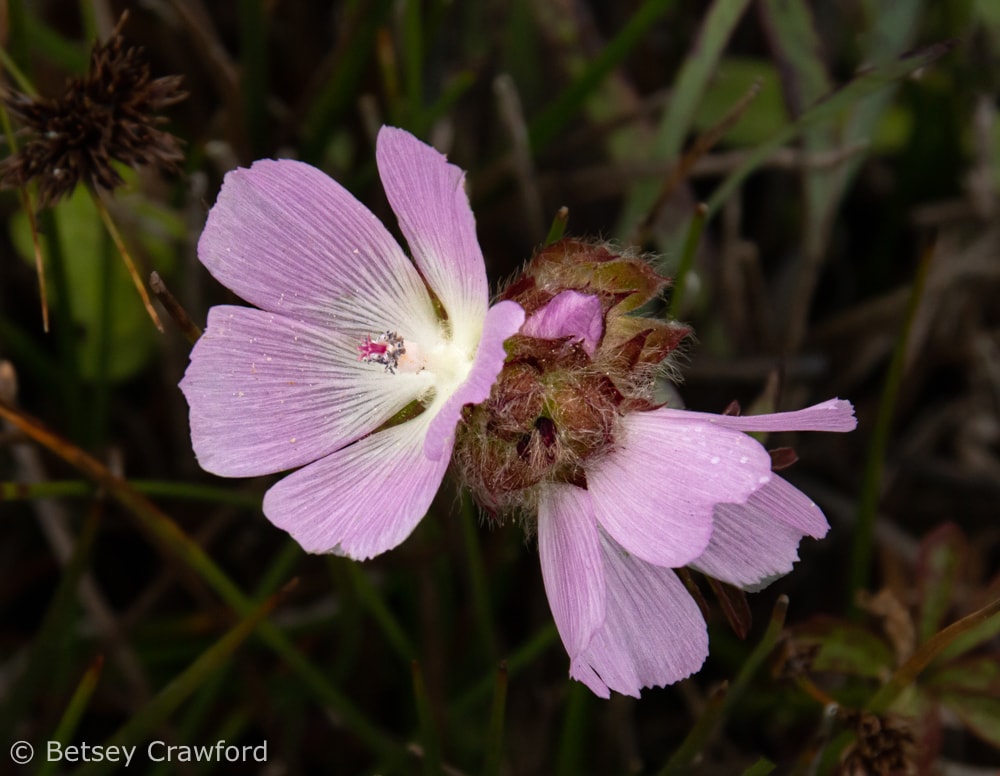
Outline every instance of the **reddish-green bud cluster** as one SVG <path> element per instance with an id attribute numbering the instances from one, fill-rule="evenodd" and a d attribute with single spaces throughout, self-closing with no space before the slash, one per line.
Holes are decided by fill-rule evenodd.
<path id="1" fill-rule="evenodd" d="M 467 408 L 456 438 L 455 457 L 461 476 L 480 505 L 494 513 L 531 505 L 533 487 L 544 482 L 572 483 L 585 488 L 585 464 L 613 447 L 619 419 L 625 412 L 653 409 L 653 381 L 658 368 L 690 332 L 684 325 L 633 314 L 642 306 L 656 299 L 669 282 L 640 258 L 618 255 L 607 246 L 566 239 L 542 249 L 500 297 L 520 303 L 528 319 L 567 289 L 599 298 L 603 329 L 595 348 L 585 348 L 579 337 L 547 339 L 518 334 L 508 340 L 505 365 L 485 402 Z"/>

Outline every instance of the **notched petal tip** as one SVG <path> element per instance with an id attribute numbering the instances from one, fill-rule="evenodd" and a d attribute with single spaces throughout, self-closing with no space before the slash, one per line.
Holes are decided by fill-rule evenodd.
<path id="1" fill-rule="evenodd" d="M 836 432 L 847 432 L 855 430 L 858 422 L 856 416 L 854 406 L 850 401 L 836 398 L 815 406 L 817 409 L 824 408 L 829 404 L 829 426 L 821 430 L 826 430 Z"/>
<path id="2" fill-rule="evenodd" d="M 587 480 L 598 521 L 622 547 L 648 563 L 671 568 L 683 567 L 698 557 L 708 545 L 712 534 L 713 510 L 718 503 L 742 503 L 771 480 L 770 459 L 765 449 L 752 437 L 709 423 L 698 413 L 660 409 L 626 415 L 620 430 L 624 441 L 587 471 Z"/>
<path id="3" fill-rule="evenodd" d="M 692 419 L 699 417 L 715 425 L 744 432 L 816 431 L 829 432 L 848 432 L 854 430 L 857 424 L 853 406 L 849 401 L 835 398 L 799 410 L 755 415 L 722 415 L 707 413 L 668 409 L 663 411 L 671 414 L 684 415 Z"/>
<path id="4" fill-rule="evenodd" d="M 606 620 L 596 632 L 587 648 L 571 665 L 570 675 L 588 686 L 595 694 L 607 698 L 610 690 L 637 698 L 643 688 L 664 686 L 684 679 L 700 669 L 708 653 L 708 637 L 706 624 L 697 605 L 672 570 L 649 564 L 623 551 L 602 534 L 602 550 L 606 575 Z"/>

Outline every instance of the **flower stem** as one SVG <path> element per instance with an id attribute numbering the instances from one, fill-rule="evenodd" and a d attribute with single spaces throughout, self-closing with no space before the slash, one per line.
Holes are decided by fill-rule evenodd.
<path id="1" fill-rule="evenodd" d="M 230 489 L 194 483 L 153 480 L 129 480 L 130 487 L 145 496 L 220 504 L 256 511 L 261 510 L 261 499 L 259 495 Z M 65 497 L 92 497 L 98 488 L 91 483 L 83 480 L 52 480 L 44 482 L 31 483 L 19 482 L 0 482 L 0 502 Z"/>
<path id="2" fill-rule="evenodd" d="M 676 319 L 680 314 L 686 288 L 686 279 L 693 266 L 697 249 L 705 224 L 708 212 L 707 207 L 704 203 L 700 203 L 696 208 L 690 223 L 687 235 L 681 255 L 680 263 L 674 278 L 674 284 L 672 289 L 669 313 L 669 318 Z"/>
<path id="3" fill-rule="evenodd" d="M 850 605 L 854 607 L 856 593 L 869 585 L 873 552 L 875 522 L 881 487 L 884 464 L 895 406 L 905 371 L 909 338 L 926 285 L 936 246 L 932 240 L 922 253 L 908 301 L 902 326 L 896 341 L 882 393 L 868 453 L 854 534 L 849 591 Z"/>
<path id="4" fill-rule="evenodd" d="M 50 740 L 66 742 L 73 739 L 78 724 L 92 696 L 102 672 L 104 662 L 103 655 L 98 654 L 90 663 L 72 696 Z M 38 776 L 47 776 L 55 770 L 55 763 L 59 760 L 46 758 L 38 772 Z"/>
<path id="5" fill-rule="evenodd" d="M 158 330 L 163 334 L 164 328 L 152 304 L 149 295 L 134 263 L 115 224 L 101 198 L 94 190 L 90 189 L 92 198 L 99 213 L 123 260 L 129 274 L 152 321 Z"/>
<path id="6" fill-rule="evenodd" d="M 487 736 L 483 773 L 484 776 L 498 776 L 501 768 L 504 721 L 508 681 L 506 662 L 501 662 L 497 670 L 490 720 Z"/>
<path id="7" fill-rule="evenodd" d="M 722 688 L 709 699 L 707 707 L 703 710 L 691 731 L 660 772 L 660 776 L 687 773 L 695 757 L 704 750 L 735 703 L 742 695 L 761 664 L 772 651 L 778 640 L 785 622 L 789 600 L 786 595 L 780 595 L 775 603 L 770 622 L 762 638 L 745 662 L 731 685 Z"/>

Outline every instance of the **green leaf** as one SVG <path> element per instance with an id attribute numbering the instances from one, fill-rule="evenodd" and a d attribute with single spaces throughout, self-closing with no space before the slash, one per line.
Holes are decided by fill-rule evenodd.
<path id="1" fill-rule="evenodd" d="M 714 126 L 748 91 L 754 83 L 761 83 L 761 88 L 759 93 L 736 124 L 728 130 L 720 145 L 735 147 L 749 147 L 763 142 L 777 132 L 787 123 L 789 116 L 780 91 L 778 70 L 774 65 L 762 59 L 734 56 L 728 56 L 720 60 L 694 117 L 693 128 L 700 132 Z"/>
<path id="2" fill-rule="evenodd" d="M 762 757 L 755 763 L 743 772 L 743 776 L 766 776 L 772 772 L 776 767 L 774 763 L 767 759 Z"/>
<path id="3" fill-rule="evenodd" d="M 483 776 L 498 776 L 501 771 L 503 748 L 503 735 L 506 706 L 507 686 L 508 682 L 506 664 L 501 663 L 497 671 L 495 688 L 486 742 L 483 771 Z"/>
<path id="4" fill-rule="evenodd" d="M 724 49 L 750 0 L 716 0 L 711 5 L 687 56 L 673 84 L 670 101 L 660 122 L 650 155 L 650 160 L 671 161 L 679 155 L 685 139 L 691 128 L 695 113 L 704 95 Z M 654 179 L 637 181 L 625 202 L 617 231 L 622 235 L 628 235 L 654 205 L 660 190 L 660 182 Z"/>
<path id="5" fill-rule="evenodd" d="M 822 55 L 822 47 L 816 31 L 808 4 L 783 0 L 763 0 L 760 6 L 761 17 L 780 71 L 786 104 L 794 115 L 800 115 L 807 106 L 831 90 L 832 86 Z"/>
<path id="6" fill-rule="evenodd" d="M 915 684 L 921 673 L 935 660 L 941 657 L 947 649 L 964 636 L 993 622 L 1000 622 L 1000 598 L 944 628 L 924 643 L 894 672 L 892 676 L 869 701 L 866 708 L 873 713 L 878 714 L 884 713 L 902 693 Z"/>
<path id="7" fill-rule="evenodd" d="M 957 636 L 948 646 L 941 651 L 939 658 L 942 662 L 949 661 L 974 649 L 1000 634 L 1000 616 L 987 619 Z"/>
<path id="8" fill-rule="evenodd" d="M 963 693 L 973 695 L 988 695 L 1000 698 L 1000 655 L 992 653 L 957 662 L 953 662 L 928 674 L 922 684 L 930 692 L 936 695 L 942 695 L 954 693 Z"/>
<path id="9" fill-rule="evenodd" d="M 422 671 L 418 662 L 414 659 L 411 663 L 411 671 L 412 681 L 420 732 L 421 756 L 426 776 L 433 776 L 443 773 L 441 756 L 440 733 L 435 721 L 431 701 L 428 695 Z"/>
<path id="10" fill-rule="evenodd" d="M 371 55 L 378 31 L 385 23 L 393 4 L 390 0 L 376 0 L 367 3 L 353 0 L 347 3 L 341 15 L 344 32 L 339 38 L 337 46 L 320 66 L 330 76 L 324 81 L 322 91 L 308 107 L 301 125 L 302 141 L 300 151 L 302 160 L 313 162 L 321 159 L 328 141 L 344 118 L 355 105 L 358 95 L 364 91 L 360 84 L 371 69 Z"/>
<path id="11" fill-rule="evenodd" d="M 975 696 L 963 693 L 945 695 L 940 698 L 941 703 L 958 717 L 973 733 L 994 746 L 1000 747 L 1000 699 L 988 697 Z"/>
<path id="12" fill-rule="evenodd" d="M 645 0 L 623 29 L 601 51 L 566 90 L 551 101 L 546 109 L 531 121 L 529 127 L 529 139 L 531 147 L 537 152 L 556 139 L 564 128 L 576 115 L 587 100 L 612 70 L 634 50 L 636 44 L 654 23 L 659 20 L 673 4 L 674 0 Z"/>
<path id="13" fill-rule="evenodd" d="M 782 128 L 766 142 L 757 147 L 740 167 L 735 170 L 715 191 L 708 203 L 710 215 L 716 213 L 749 175 L 774 152 L 809 128 L 819 123 L 837 120 L 860 100 L 876 93 L 917 70 L 928 66 L 953 48 L 954 42 L 944 42 L 927 47 L 902 57 L 884 66 L 866 71 L 840 89 L 806 110 L 798 119 Z"/>
<path id="14" fill-rule="evenodd" d="M 810 662 L 810 670 L 818 672 L 843 674 L 861 677 L 882 678 L 894 668 L 894 654 L 889 644 L 859 625 L 829 618 L 818 618 L 794 629 L 792 640 L 796 651 L 815 651 Z"/>
<path id="15" fill-rule="evenodd" d="M 917 565 L 917 580 L 919 595 L 918 643 L 924 643 L 943 626 L 946 614 L 951 605 L 952 596 L 961 566 L 966 555 L 966 543 L 961 530 L 954 524 L 948 523 L 942 525 L 925 537 L 920 546 Z"/>
<path id="16" fill-rule="evenodd" d="M 52 210 L 58 227 L 59 244 L 66 259 L 67 286 L 71 291 L 69 302 L 73 320 L 79 330 L 77 356 L 81 375 L 88 380 L 96 379 L 105 370 L 101 360 L 107 358 L 107 377 L 113 380 L 125 379 L 136 373 L 147 363 L 159 340 L 132 282 L 105 231 L 90 195 L 82 185 Z M 118 197 L 118 202 L 129 206 L 128 214 L 140 224 L 130 232 L 138 235 L 143 254 L 152 258 L 161 274 L 169 272 L 173 264 L 172 241 L 183 235 L 184 225 L 174 214 L 137 196 L 126 193 Z M 16 249 L 25 261 L 34 264 L 34 257 L 29 224 L 25 213 L 19 212 L 11 219 L 11 235 Z M 39 235 L 45 257 L 51 256 L 45 233 Z M 107 325 L 106 339 L 101 335 Z M 131 171 L 121 171 L 128 178 Z"/>
<path id="17" fill-rule="evenodd" d="M 150 734 L 165 722 L 184 700 L 210 680 L 215 673 L 226 666 L 234 653 L 246 639 L 271 612 L 280 599 L 281 595 L 275 595 L 257 605 L 223 636 L 205 651 L 188 667 L 176 676 L 148 703 L 132 715 L 129 719 L 108 741 L 108 746 L 124 746 L 142 742 L 149 738 Z M 78 772 L 80 776 L 112 772 L 116 765 L 107 761 L 93 760 Z"/>
<path id="18" fill-rule="evenodd" d="M 807 3 L 764 0 L 761 5 L 761 18 L 780 71 L 785 101 L 792 115 L 799 116 L 809 106 L 830 92 L 833 86 L 822 55 L 822 47 Z M 834 209 L 838 200 L 834 171 L 821 169 L 806 169 L 802 172 L 804 185 L 804 220 L 802 230 L 803 250 L 806 266 L 818 266 L 828 243 L 828 213 Z M 835 127 L 830 123 L 810 127 L 803 134 L 803 147 L 812 152 L 834 151 L 837 145 Z"/>
<path id="19" fill-rule="evenodd" d="M 103 666 L 104 660 L 102 655 L 98 655 L 91 663 L 86 670 L 62 716 L 59 724 L 52 735 L 51 740 L 66 742 L 72 740 L 82 717 L 91 699 L 100 677 Z M 56 760 L 47 758 L 38 772 L 38 776 L 46 776 L 55 771 Z"/>

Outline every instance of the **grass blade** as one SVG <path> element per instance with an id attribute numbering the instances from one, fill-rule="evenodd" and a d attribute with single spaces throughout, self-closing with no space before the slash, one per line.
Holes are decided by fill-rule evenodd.
<path id="1" fill-rule="evenodd" d="M 606 76 L 632 51 L 636 44 L 649 29 L 673 4 L 674 0 L 646 0 L 616 37 L 608 43 L 597 57 L 587 66 L 574 83 L 552 101 L 548 108 L 530 122 L 528 132 L 530 145 L 536 153 L 552 142 L 581 109 L 585 101 Z"/>
<path id="2" fill-rule="evenodd" d="M 865 72 L 837 91 L 812 106 L 794 121 L 784 127 L 769 140 L 755 148 L 742 165 L 731 173 L 716 190 L 708 201 L 709 219 L 713 216 L 751 173 L 774 152 L 812 126 L 835 119 L 857 102 L 910 75 L 920 69 L 928 66 L 951 50 L 955 44 L 953 40 L 929 46 L 902 57 L 895 61 Z"/>
<path id="3" fill-rule="evenodd" d="M 265 600 L 253 609 L 227 633 L 195 660 L 190 666 L 175 677 L 148 705 L 141 709 L 109 739 L 106 746 L 127 746 L 145 741 L 178 707 L 187 698 L 206 683 L 216 672 L 225 666 L 235 651 L 273 610 L 285 594 L 279 593 Z M 93 762 L 77 771 L 77 776 L 93 776 L 120 767 L 117 763 L 105 762 Z"/>
<path id="4" fill-rule="evenodd" d="M 706 15 L 697 37 L 674 83 L 670 101 L 660 123 L 650 156 L 652 161 L 669 161 L 678 157 L 685 139 L 692 125 L 694 116 L 718 61 L 736 26 L 749 4 L 749 0 L 716 0 Z M 620 235 L 632 235 L 645 214 L 653 208 L 659 193 L 659 182 L 650 180 L 638 182 L 633 188 L 624 206 L 618 229 Z"/>

